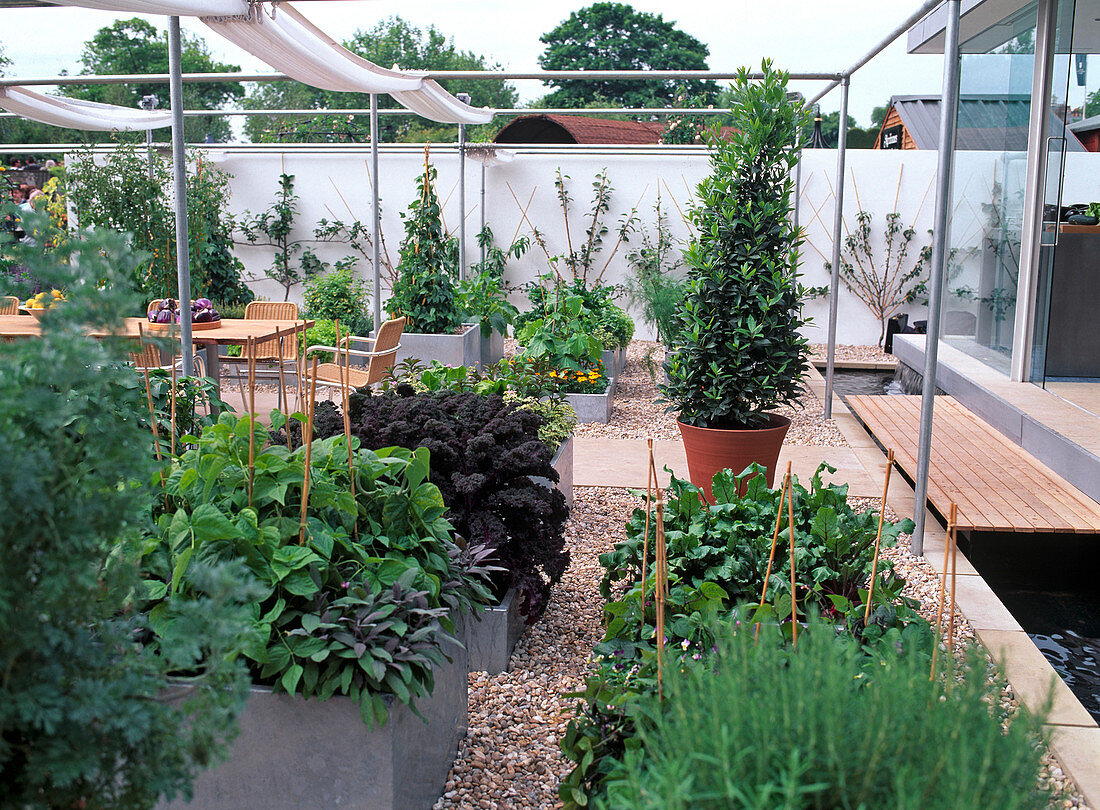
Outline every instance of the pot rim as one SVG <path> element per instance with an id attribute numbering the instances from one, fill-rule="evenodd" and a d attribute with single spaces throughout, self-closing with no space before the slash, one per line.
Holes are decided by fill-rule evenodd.
<path id="1" fill-rule="evenodd" d="M 685 423 L 677 417 L 676 422 L 679 428 L 686 428 L 693 431 L 705 431 L 724 434 L 739 432 L 750 432 L 754 433 L 771 430 L 787 429 L 793 423 L 790 418 L 777 413 L 769 412 L 763 412 L 769 419 L 769 424 L 761 427 L 733 428 L 715 428 L 701 427 Z"/>

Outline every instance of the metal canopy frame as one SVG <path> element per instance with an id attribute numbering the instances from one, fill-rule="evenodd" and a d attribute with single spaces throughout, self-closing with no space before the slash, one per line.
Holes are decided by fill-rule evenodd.
<path id="1" fill-rule="evenodd" d="M 812 105 L 838 87 L 842 90 L 838 145 L 826 376 L 825 418 L 831 418 L 835 361 L 835 335 L 838 312 L 839 266 L 843 212 L 847 106 L 851 77 L 927 15 L 942 7 L 947 19 L 936 192 L 927 343 L 920 432 L 912 552 L 922 555 L 942 295 L 945 277 L 955 134 L 955 114 L 958 106 L 960 0 L 925 0 L 900 24 L 847 70 L 834 73 L 789 73 L 790 80 L 830 82 L 807 103 Z M 179 17 L 169 17 L 170 74 L 87 75 L 83 76 L 2 78 L 0 86 L 144 83 L 169 82 L 173 110 L 172 145 L 177 211 L 177 244 L 184 244 L 187 240 L 183 122 L 185 115 L 304 114 L 311 115 L 363 113 L 359 111 L 183 111 L 182 82 L 265 82 L 290 80 L 284 73 L 182 73 L 179 58 Z M 423 77 L 438 80 L 613 80 L 617 79 L 664 80 L 729 80 L 739 77 L 739 72 L 697 71 L 601 71 L 563 70 L 530 72 L 484 71 L 428 71 Z M 400 114 L 405 111 L 379 111 L 376 94 L 370 94 L 370 115 L 374 242 L 373 248 L 375 293 L 374 310 L 376 329 L 380 318 L 380 294 L 377 127 L 379 114 Z M 190 309 L 183 299 L 190 297 L 188 251 L 177 251 L 185 374 L 190 374 Z M 37 0 L 0 0 L 0 9 L 27 6 L 50 6 Z M 500 114 L 558 112 L 545 110 L 493 110 Z M 465 137 L 460 145 L 460 176 L 464 182 Z M 677 109 L 644 110 L 648 113 L 673 114 L 682 111 Z M 572 112 L 628 112 L 623 110 L 568 110 Z M 692 114 L 720 112 L 692 109 Z M 760 78 L 760 73 L 748 73 L 749 78 Z M 464 187 L 459 198 L 466 199 Z"/>

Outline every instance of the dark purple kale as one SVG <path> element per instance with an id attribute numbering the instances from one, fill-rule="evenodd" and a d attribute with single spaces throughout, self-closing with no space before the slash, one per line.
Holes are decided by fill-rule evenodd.
<path id="1" fill-rule="evenodd" d="M 521 610 L 532 624 L 546 609 L 552 584 L 559 582 L 570 561 L 564 546 L 563 528 L 568 512 L 562 493 L 534 482 L 533 477 L 558 481 L 549 448 L 536 436 L 543 417 L 505 402 L 501 396 L 459 392 L 416 393 L 406 385 L 394 392 L 372 395 L 367 388 L 353 393 L 348 404 L 352 431 L 367 449 L 395 446 L 430 450 L 430 480 L 439 487 L 455 530 L 472 545 L 484 545 L 493 550 L 492 563 L 504 569 L 495 573 L 493 584 L 498 599 L 511 587 L 517 588 Z M 315 421 L 315 436 L 322 438 L 343 433 L 342 414 L 334 407 L 323 407 L 319 403 Z"/>

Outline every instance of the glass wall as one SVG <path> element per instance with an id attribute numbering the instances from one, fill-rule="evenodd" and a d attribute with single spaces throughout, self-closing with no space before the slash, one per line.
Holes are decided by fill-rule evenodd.
<path id="1" fill-rule="evenodd" d="M 1007 374 L 1011 360 L 1022 230 L 1037 4 L 1033 2 L 1009 18 L 962 45 L 954 202 L 955 220 L 976 222 L 969 230 L 953 227 L 944 326 L 947 341 Z"/>

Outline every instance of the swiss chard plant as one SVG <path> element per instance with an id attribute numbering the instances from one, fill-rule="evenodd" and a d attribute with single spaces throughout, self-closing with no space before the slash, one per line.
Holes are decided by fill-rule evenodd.
<path id="1" fill-rule="evenodd" d="M 155 628 L 186 584 L 187 570 L 200 561 L 242 560 L 263 591 L 251 614 L 257 638 L 245 651 L 257 679 L 287 692 L 325 699 L 338 693 L 356 700 L 365 722 L 383 724 L 388 717 L 387 694 L 416 710 L 415 701 L 432 693 L 435 669 L 445 657 L 440 645 L 453 630 L 453 614 L 487 602 L 485 551 L 471 544 L 461 551 L 454 543 L 438 488 L 429 482 L 427 451 L 390 448 L 376 452 L 352 446 L 352 472 L 343 436 L 312 443 L 309 494 L 304 531 L 300 523 L 306 449 L 269 445 L 266 427 L 225 413 L 179 459 L 164 481 L 165 505 L 159 501 L 155 516 L 157 534 L 146 555 L 146 593 L 155 604 L 150 613 Z M 250 431 L 255 433 L 254 473 L 249 477 Z M 272 427 L 282 429 L 286 417 L 273 411 Z"/>
<path id="2" fill-rule="evenodd" d="M 532 476 L 557 481 L 559 476 L 551 464 L 552 452 L 537 434 L 542 422 L 540 415 L 507 402 L 500 396 L 449 392 L 416 394 L 410 386 L 400 386 L 393 392 L 373 396 L 368 388 L 355 392 L 350 400 L 349 413 L 352 434 L 366 447 L 409 446 L 430 452 L 430 478 L 438 486 L 446 509 L 445 516 L 468 543 L 489 548 L 498 568 L 493 577 L 494 595 L 501 597 L 510 586 L 517 589 L 521 611 L 532 624 L 546 609 L 551 585 L 560 580 L 570 561 L 564 546 L 563 526 L 568 513 L 562 493 L 533 481 Z M 331 407 L 327 430 L 333 435 L 343 434 L 342 420 Z"/>

